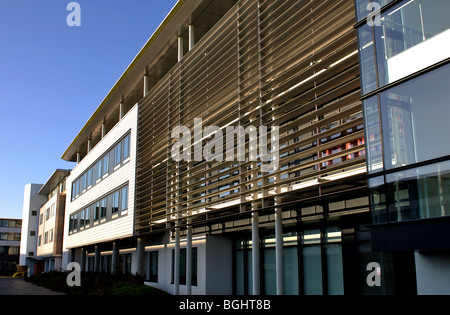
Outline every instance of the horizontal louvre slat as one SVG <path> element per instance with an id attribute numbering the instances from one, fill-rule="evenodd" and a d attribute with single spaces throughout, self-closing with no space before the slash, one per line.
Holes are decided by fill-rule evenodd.
<path id="1" fill-rule="evenodd" d="M 174 221 L 200 211 L 213 211 L 227 206 L 222 203 L 238 201 L 243 204 L 269 197 L 267 191 L 284 187 L 289 191 L 293 185 L 345 170 L 365 165 L 363 124 L 356 36 L 353 26 L 354 9 L 352 0 L 299 1 L 295 0 L 240 0 L 150 92 L 140 105 L 139 123 L 136 207 L 136 231 L 168 227 Z M 191 130 L 191 142 L 194 142 L 194 118 L 201 118 L 204 126 L 279 126 L 279 167 L 276 172 L 262 174 L 257 162 L 209 162 L 205 161 L 175 162 L 169 154 L 176 139 L 170 139 L 172 128 L 182 125 Z M 202 144 L 206 144 L 211 139 L 203 139 Z M 247 142 L 245 150 L 248 156 L 249 150 Z"/>

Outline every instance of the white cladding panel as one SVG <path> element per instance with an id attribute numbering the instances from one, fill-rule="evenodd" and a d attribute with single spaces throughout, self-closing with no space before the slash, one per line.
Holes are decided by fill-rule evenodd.
<path id="1" fill-rule="evenodd" d="M 75 248 L 132 236 L 134 229 L 133 225 L 136 160 L 137 126 L 138 105 L 135 105 L 122 119 L 90 152 L 74 169 L 67 180 L 67 191 L 64 236 L 64 249 Z M 77 212 L 90 205 L 101 198 L 111 193 L 122 185 L 128 183 L 129 187 L 128 196 L 128 210 L 127 215 L 121 217 L 73 234 L 69 236 L 69 225 L 70 215 Z M 130 160 L 77 198 L 72 201 L 72 182 L 76 180 L 100 158 L 105 153 L 113 147 L 123 136 L 127 134 L 130 130 Z"/>

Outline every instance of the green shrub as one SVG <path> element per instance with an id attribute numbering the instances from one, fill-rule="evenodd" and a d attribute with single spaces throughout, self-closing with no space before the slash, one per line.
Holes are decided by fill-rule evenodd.
<path id="1" fill-rule="evenodd" d="M 145 286 L 143 278 L 131 275 L 115 275 L 95 273 L 91 273 L 81 272 L 81 287 L 69 287 L 66 282 L 67 277 L 69 273 L 57 272 L 50 272 L 39 275 L 33 275 L 26 280 L 38 285 L 48 288 L 54 291 L 63 292 L 69 295 L 168 295 L 168 293 L 152 287 Z"/>

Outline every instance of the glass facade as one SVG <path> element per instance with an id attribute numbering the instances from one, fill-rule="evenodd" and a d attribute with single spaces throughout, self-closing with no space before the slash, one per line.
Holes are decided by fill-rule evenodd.
<path id="1" fill-rule="evenodd" d="M 368 171 L 371 176 L 369 182 L 373 224 L 408 221 L 422 219 L 444 217 L 449 215 L 450 171 L 450 141 L 447 136 L 450 132 L 447 118 L 450 113 L 450 94 L 447 84 L 450 77 L 449 48 L 450 21 L 447 17 L 450 7 L 450 2 L 443 0 L 413 0 L 399 2 L 384 9 L 381 14 L 379 26 L 361 22 L 358 26 L 358 32 L 365 127 Z M 359 22 L 363 19 L 363 10 L 369 1 L 356 1 Z M 380 5 L 386 5 L 389 1 L 383 1 Z"/>
<path id="2" fill-rule="evenodd" d="M 342 231 L 337 227 L 323 229 L 309 229 L 299 233 L 295 231 L 284 233 L 283 238 L 284 242 L 283 257 L 284 279 L 284 295 L 344 295 L 342 240 Z M 252 294 L 252 244 L 250 238 L 238 238 L 235 242 L 235 289 L 237 295 Z M 261 258 L 261 276 L 262 288 L 261 293 L 265 295 L 276 295 L 276 273 L 275 236 L 269 232 L 262 237 Z"/>
<path id="3" fill-rule="evenodd" d="M 450 21 L 446 15 L 450 10 L 450 2 L 446 0 L 414 0 L 410 1 L 403 1 L 384 12 L 380 15 L 379 24 L 373 27 L 366 23 L 358 28 L 362 86 L 363 94 L 366 94 L 443 60 L 450 57 L 448 42 L 450 35 Z M 356 1 L 362 10 L 367 1 Z M 381 1 L 383 4 L 388 1 Z"/>
<path id="4" fill-rule="evenodd" d="M 376 6 L 382 7 L 389 3 L 393 1 L 394 0 L 356 0 L 355 3 L 357 21 L 360 21 L 368 17 L 368 16 L 373 10 Z"/>

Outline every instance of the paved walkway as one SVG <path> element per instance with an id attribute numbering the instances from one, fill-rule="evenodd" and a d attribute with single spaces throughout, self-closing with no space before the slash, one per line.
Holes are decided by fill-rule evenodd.
<path id="1" fill-rule="evenodd" d="M 55 292 L 45 288 L 37 286 L 22 279 L 18 278 L 17 279 L 13 278 L 0 278 L 0 295 L 65 295 L 59 292 Z"/>

